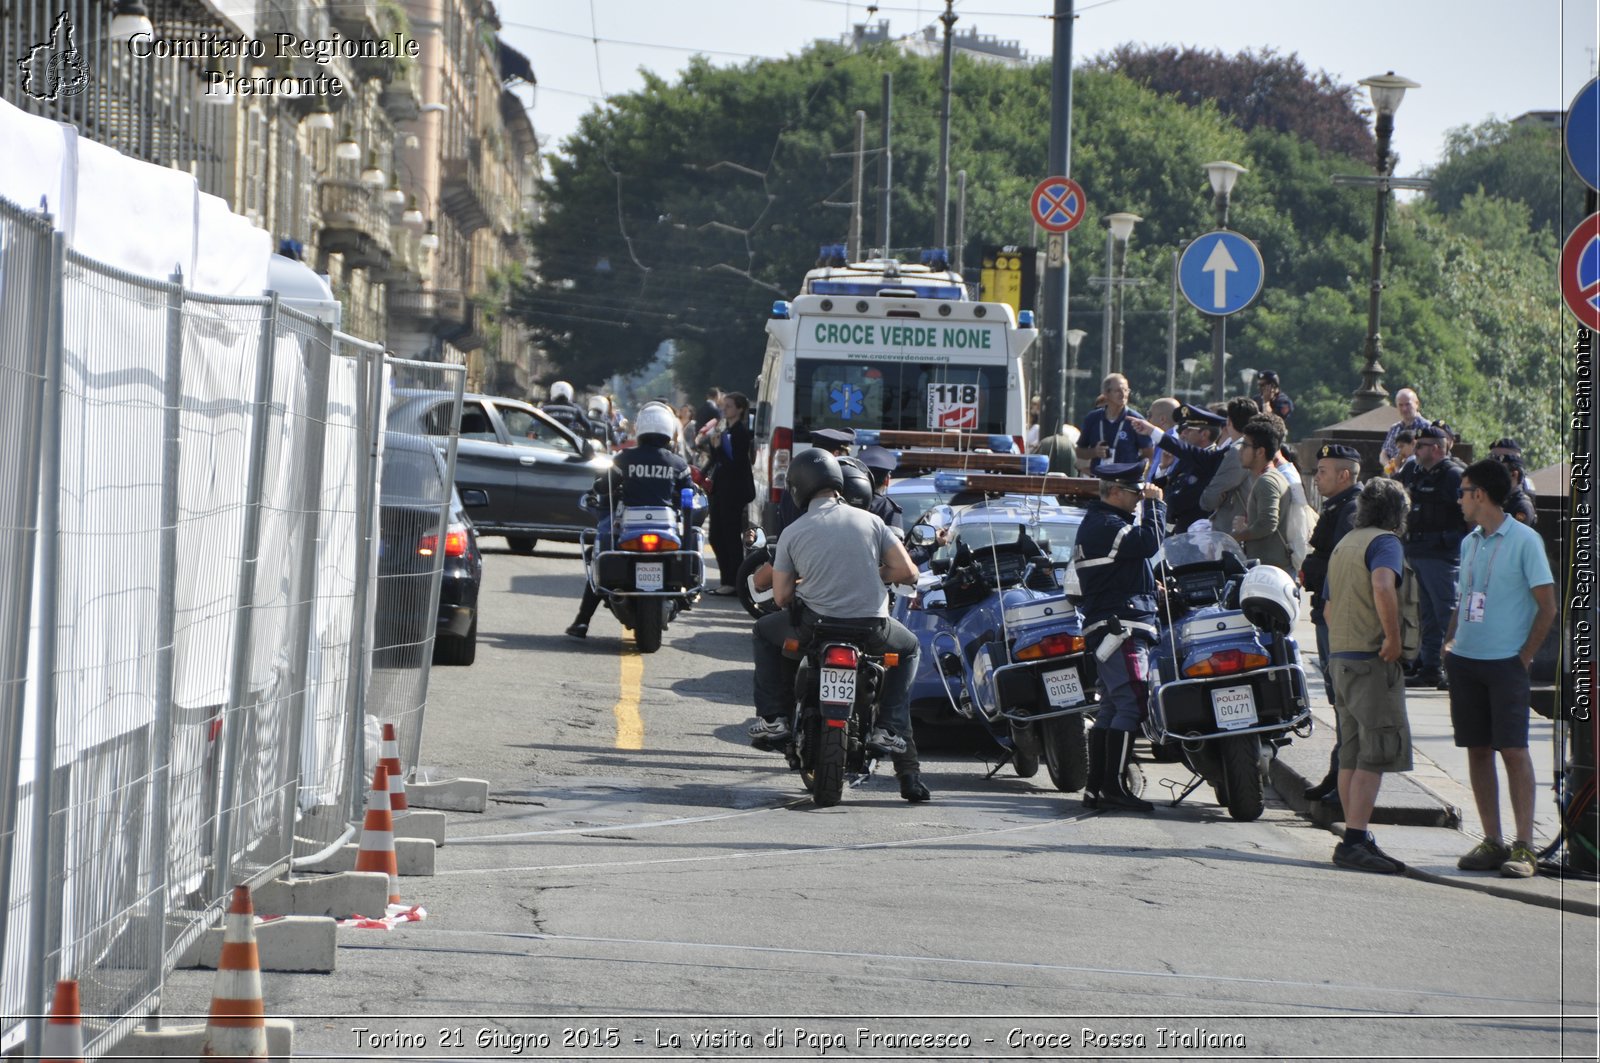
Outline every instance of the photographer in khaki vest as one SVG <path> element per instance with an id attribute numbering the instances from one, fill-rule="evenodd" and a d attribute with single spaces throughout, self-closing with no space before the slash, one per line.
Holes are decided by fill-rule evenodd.
<path id="1" fill-rule="evenodd" d="M 1391 479 L 1375 479 L 1364 485 L 1357 500 L 1352 530 L 1336 545 L 1328 563 L 1324 613 L 1328 628 L 1329 666 L 1335 689 L 1339 739 L 1339 790 L 1347 828 L 1332 857 L 1340 867 L 1384 874 L 1403 873 L 1405 865 L 1379 849 L 1367 828 L 1384 773 L 1412 769 L 1411 740 L 1405 702 L 1406 685 L 1400 659 L 1408 649 L 1414 653 L 1417 636 L 1416 578 L 1406 563 L 1402 538 L 1410 502 L 1405 489 Z"/>

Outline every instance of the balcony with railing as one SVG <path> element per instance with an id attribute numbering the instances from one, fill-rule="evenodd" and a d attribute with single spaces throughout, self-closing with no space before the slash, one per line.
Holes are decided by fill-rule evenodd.
<path id="1" fill-rule="evenodd" d="M 447 156 L 443 159 L 441 191 L 441 204 L 451 214 L 464 236 L 490 225 L 491 219 L 488 210 L 489 195 L 484 183 L 480 157 L 481 146 L 477 138 L 470 138 L 464 154 Z"/>
<path id="2" fill-rule="evenodd" d="M 343 179 L 323 179 L 319 184 L 319 201 L 321 220 L 319 245 L 324 253 L 341 254 L 348 267 L 381 271 L 389 268 L 391 253 L 388 215 L 375 191 L 357 180 Z"/>

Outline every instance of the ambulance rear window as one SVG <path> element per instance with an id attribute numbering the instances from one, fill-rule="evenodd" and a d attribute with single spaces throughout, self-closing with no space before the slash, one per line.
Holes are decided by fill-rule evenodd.
<path id="1" fill-rule="evenodd" d="M 819 428 L 857 428 L 899 430 L 958 428 L 994 434 L 1005 434 L 1006 369 L 1002 366 L 965 366 L 933 363 L 848 361 L 836 362 L 801 358 L 797 363 L 795 383 L 795 432 L 800 438 Z"/>

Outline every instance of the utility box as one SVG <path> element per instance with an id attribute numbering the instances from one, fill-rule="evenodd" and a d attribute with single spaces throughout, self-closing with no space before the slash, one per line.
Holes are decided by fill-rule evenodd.
<path id="1" fill-rule="evenodd" d="M 1036 248 L 1008 245 L 984 247 L 980 280 L 980 300 L 1002 302 L 1011 306 L 1015 312 L 1034 310 L 1038 285 L 1037 252 Z"/>

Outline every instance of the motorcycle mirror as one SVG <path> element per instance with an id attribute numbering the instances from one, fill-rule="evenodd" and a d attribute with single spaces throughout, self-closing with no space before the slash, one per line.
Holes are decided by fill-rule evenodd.
<path id="1" fill-rule="evenodd" d="M 921 547 L 931 545 L 936 541 L 937 531 L 931 524 L 920 523 L 913 526 L 907 534 L 906 540 L 909 545 Z"/>

